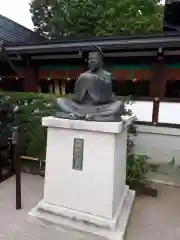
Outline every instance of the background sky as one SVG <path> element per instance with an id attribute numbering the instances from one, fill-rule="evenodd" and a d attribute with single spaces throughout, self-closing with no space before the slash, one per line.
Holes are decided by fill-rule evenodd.
<path id="1" fill-rule="evenodd" d="M 28 28 L 33 29 L 33 24 L 31 19 L 31 15 L 29 11 L 29 4 L 30 0 L 0 0 L 0 14 L 1 14 L 15 21 Z M 166 0 L 162 0 L 163 4 L 165 1 Z"/>
<path id="2" fill-rule="evenodd" d="M 31 15 L 29 11 L 29 4 L 30 0 L 0 0 L 0 14 L 1 14 L 15 21 L 28 28 L 33 29 L 33 24 L 31 20 Z"/>

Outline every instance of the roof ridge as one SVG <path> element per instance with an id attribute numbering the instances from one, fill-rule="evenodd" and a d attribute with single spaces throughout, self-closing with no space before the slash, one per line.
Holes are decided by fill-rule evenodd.
<path id="1" fill-rule="evenodd" d="M 82 37 L 84 36 L 74 37 L 62 37 L 58 39 L 49 39 L 51 40 L 46 39 L 37 41 L 34 43 L 31 42 L 26 45 L 31 45 L 54 44 L 80 42 L 87 42 L 91 41 L 92 43 L 98 41 L 111 41 L 116 40 L 123 41 L 127 41 L 139 39 L 151 39 L 155 38 L 174 37 L 180 37 L 180 32 L 160 32 L 158 33 L 153 33 L 132 35 L 111 36 L 88 36 Z M 14 45 L 14 43 L 7 43 L 7 46 Z"/>

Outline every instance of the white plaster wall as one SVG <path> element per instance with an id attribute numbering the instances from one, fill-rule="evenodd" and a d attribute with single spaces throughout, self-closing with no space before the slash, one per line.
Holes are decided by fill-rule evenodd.
<path id="1" fill-rule="evenodd" d="M 128 104 L 126 105 L 128 109 L 132 110 L 133 114 L 136 116 L 138 121 L 144 121 L 151 122 L 152 120 L 153 104 L 153 102 L 147 101 L 135 101 L 137 102 L 133 102 L 133 104 Z"/>
<path id="2" fill-rule="evenodd" d="M 143 154 L 147 154 L 151 157 L 150 162 L 161 163 L 167 163 L 171 161 L 174 156 L 176 164 L 180 165 L 180 129 L 171 128 L 171 127 L 146 126 L 138 125 L 138 131 L 139 133 L 137 137 L 135 137 L 135 145 L 136 143 L 135 149 L 136 153 Z M 159 123 L 180 124 L 180 103 L 170 102 L 160 102 L 159 109 L 159 116 L 158 121 Z M 153 102 L 141 101 L 137 101 L 131 105 L 127 105 L 128 108 L 131 109 L 139 121 L 144 121 L 151 122 L 152 120 Z"/>
<path id="3" fill-rule="evenodd" d="M 179 112 L 180 107 L 180 103 L 166 102 L 161 102 L 159 108 L 159 118 L 158 122 L 161 123 L 178 124 L 180 124 L 180 110 Z"/>
<path id="4" fill-rule="evenodd" d="M 122 196 L 124 189 L 125 191 L 126 179 L 126 164 L 127 146 L 127 130 L 125 129 L 121 134 L 117 134 L 115 137 L 115 149 L 114 168 L 114 184 L 113 197 L 113 215 L 115 214 L 120 203 Z"/>
<path id="5" fill-rule="evenodd" d="M 112 218 L 113 191 L 114 143 L 115 134 L 97 132 L 77 130 L 54 128 L 48 128 L 46 167 L 46 173 L 44 195 L 44 201 L 53 204 L 83 212 L 89 213 L 107 218 Z M 73 158 L 73 142 L 74 138 L 80 138 L 84 139 L 84 152 L 83 171 L 72 170 Z"/>
<path id="6" fill-rule="evenodd" d="M 158 122 L 160 123 L 179 124 L 180 124 L 180 110 L 179 112 L 180 107 L 180 103 L 170 102 L 160 102 L 159 109 L 159 117 Z M 137 101 L 132 104 L 126 104 L 127 108 L 131 110 L 132 110 L 133 114 L 136 116 L 138 121 L 152 122 L 153 103 L 154 102 L 144 101 Z"/>
<path id="7" fill-rule="evenodd" d="M 174 156 L 177 165 L 180 165 L 180 129 L 152 126 L 139 126 L 138 124 L 137 128 L 138 132 L 138 136 L 134 138 L 135 144 L 135 152 L 138 154 L 145 154 L 149 155 L 150 158 L 149 162 L 154 163 L 168 163 L 172 161 L 172 160 Z"/>

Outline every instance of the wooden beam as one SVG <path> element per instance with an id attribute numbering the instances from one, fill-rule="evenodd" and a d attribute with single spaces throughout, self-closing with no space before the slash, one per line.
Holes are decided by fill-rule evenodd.
<path id="1" fill-rule="evenodd" d="M 20 156 L 21 159 L 35 161 L 39 161 L 39 159 L 37 158 L 26 156 Z"/>

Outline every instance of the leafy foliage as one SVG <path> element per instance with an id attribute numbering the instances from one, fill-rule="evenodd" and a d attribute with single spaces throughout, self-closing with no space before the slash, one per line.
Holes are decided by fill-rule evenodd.
<path id="1" fill-rule="evenodd" d="M 149 157 L 145 155 L 136 155 L 132 154 L 128 156 L 127 165 L 127 177 L 126 181 L 128 185 L 129 185 L 131 189 L 135 189 L 136 190 L 143 186 L 145 186 L 147 183 L 147 174 L 149 171 L 150 170 L 148 165 L 147 163 L 147 159 L 148 161 Z"/>
<path id="2" fill-rule="evenodd" d="M 135 120 L 136 122 L 136 116 L 134 116 L 133 112 L 129 109 L 126 106 L 125 111 L 125 115 L 133 116 L 132 117 L 133 119 L 132 124 L 128 127 L 127 140 L 127 152 L 128 156 L 134 153 L 134 141 L 133 141 L 135 136 L 137 136 L 137 131 L 136 127 L 134 123 Z M 133 101 L 129 100 L 131 99 L 126 99 L 126 104 L 131 105 L 133 104 Z"/>
<path id="3" fill-rule="evenodd" d="M 55 109 L 49 107 L 51 103 L 51 101 L 49 95 L 42 94 L 28 93 L 6 93 L 7 97 L 8 95 L 9 101 L 13 104 L 17 104 L 20 106 L 21 112 L 15 116 L 15 124 L 21 126 L 22 132 L 23 144 L 22 149 L 22 153 L 28 155 L 28 156 L 37 157 L 44 159 L 45 150 L 46 144 L 46 137 L 45 130 L 41 125 L 41 121 L 42 117 L 52 115 Z"/>
<path id="4" fill-rule="evenodd" d="M 136 119 L 136 117 L 130 109 L 126 108 L 125 110 L 125 114 L 133 117 L 133 119 L 132 124 L 128 127 L 127 142 L 127 176 L 126 180 L 127 184 L 131 189 L 138 190 L 146 185 L 147 185 L 147 174 L 150 170 L 149 166 L 147 162 L 147 160 L 150 158 L 146 155 L 136 155 L 134 152 L 134 139 L 137 135 L 137 130 L 135 125 L 134 122 Z M 134 104 L 134 102 L 130 100 L 132 99 L 131 98 L 125 99 L 125 101 L 128 105 L 130 105 Z"/>
<path id="5" fill-rule="evenodd" d="M 88 0 L 60 0 L 62 1 L 54 0 L 32 0 L 30 4 L 30 10 L 32 15 L 32 19 L 35 26 L 35 30 L 41 34 L 50 38 L 57 38 L 61 36 L 86 36 L 90 35 L 94 36 L 111 35 L 120 35 L 121 33 L 130 34 L 138 33 L 157 32 L 162 31 L 163 7 L 160 3 L 160 0 Z"/>
<path id="6" fill-rule="evenodd" d="M 23 139 L 22 154 L 33 157 L 37 157 L 43 160 L 45 159 L 46 139 L 46 130 L 42 127 L 41 122 L 42 117 L 47 116 L 54 115 L 55 111 L 55 106 L 53 107 L 50 96 L 48 94 L 26 93 L 11 93 L 7 92 L 9 93 L 5 93 L 7 98 L 9 102 L 15 105 L 18 104 L 20 107 L 21 111 L 18 115 L 17 113 L 14 124 L 20 125 L 23 133 L 22 135 Z M 133 149 L 134 145 L 133 138 L 137 135 L 136 128 L 133 121 L 128 130 L 127 157 L 127 183 L 132 189 L 136 189 L 146 184 L 147 183 L 146 178 L 147 173 L 149 170 L 147 162 L 148 157 L 146 156 L 135 155 Z M 133 116 L 133 112 L 126 108 L 125 113 L 129 115 Z M 134 104 L 127 99 L 126 99 L 126 102 Z M 70 97 L 69 95 L 65 97 Z M 135 119 L 135 115 L 133 118 Z"/>

